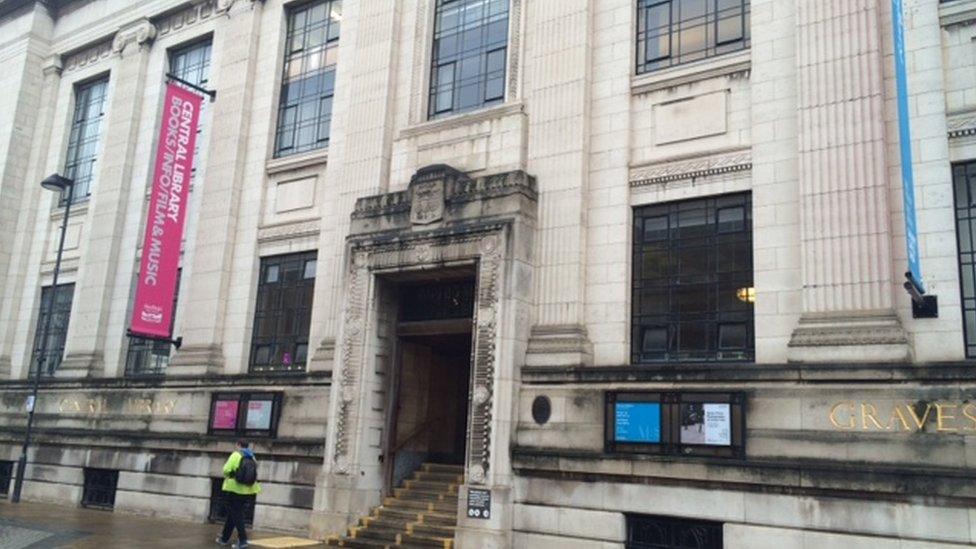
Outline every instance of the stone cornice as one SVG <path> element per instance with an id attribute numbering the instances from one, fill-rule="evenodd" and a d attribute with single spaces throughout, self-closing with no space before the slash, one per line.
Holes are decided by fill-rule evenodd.
<path id="1" fill-rule="evenodd" d="M 751 149 L 737 149 L 704 156 L 689 158 L 683 158 L 631 167 L 629 179 L 631 187 L 636 187 L 666 183 L 674 181 L 699 178 L 751 170 L 752 166 Z"/>
<path id="2" fill-rule="evenodd" d="M 505 173 L 485 176 L 472 179 L 461 174 L 456 177 L 448 178 L 444 198 L 446 204 L 455 203 L 520 193 L 532 199 L 537 199 L 537 193 L 535 179 L 524 172 L 514 171 Z M 411 204 L 410 190 L 365 197 L 358 199 L 352 216 L 355 219 L 409 212 Z"/>
<path id="3" fill-rule="evenodd" d="M 400 132 L 399 137 L 404 138 L 415 137 L 419 135 L 433 133 L 467 126 L 490 120 L 524 112 L 524 104 L 520 102 L 513 102 L 468 113 L 461 114 L 441 119 L 430 120 L 404 129 Z"/>
<path id="4" fill-rule="evenodd" d="M 976 24 L 976 1 L 970 0 L 958 0 L 951 2 L 945 2 L 939 5 L 940 23 L 941 27 L 960 26 L 971 25 Z"/>

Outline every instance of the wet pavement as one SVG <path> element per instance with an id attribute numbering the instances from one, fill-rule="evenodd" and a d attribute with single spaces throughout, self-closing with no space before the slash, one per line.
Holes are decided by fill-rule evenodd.
<path id="1" fill-rule="evenodd" d="M 188 522 L 139 516 L 98 510 L 38 503 L 24 502 L 15 505 L 5 500 L 0 500 L 0 549 L 46 549 L 53 548 L 92 549 L 121 548 L 154 549 L 159 548 L 212 549 L 220 547 L 214 542 L 221 526 L 213 524 Z M 248 531 L 252 547 L 258 548 L 261 539 L 281 538 L 284 534 Z M 323 547 L 321 544 L 305 547 Z"/>

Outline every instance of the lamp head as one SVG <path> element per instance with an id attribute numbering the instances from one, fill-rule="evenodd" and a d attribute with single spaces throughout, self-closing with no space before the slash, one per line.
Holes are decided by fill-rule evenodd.
<path id="1" fill-rule="evenodd" d="M 53 174 L 45 178 L 41 183 L 42 187 L 48 190 L 56 192 L 63 192 L 65 191 L 74 184 L 73 180 L 62 176 L 58 174 Z"/>

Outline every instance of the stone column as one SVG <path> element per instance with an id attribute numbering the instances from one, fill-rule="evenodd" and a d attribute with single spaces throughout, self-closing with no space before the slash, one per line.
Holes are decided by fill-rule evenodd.
<path id="1" fill-rule="evenodd" d="M 539 227 L 536 258 L 538 266 L 535 292 L 537 308 L 525 362 L 529 366 L 568 366 L 592 363 L 592 348 L 584 324 L 585 302 L 585 260 L 587 213 L 586 203 L 589 169 L 592 27 L 593 13 L 592 0 L 536 0 L 525 4 L 527 28 L 535 30 L 525 37 L 526 51 L 526 102 L 531 113 L 528 149 L 531 153 L 526 170 L 538 179 L 540 188 Z"/>
<path id="2" fill-rule="evenodd" d="M 345 243 L 351 215 L 357 198 L 385 192 L 389 184 L 393 132 L 397 66 L 395 53 L 399 45 L 401 2 L 345 2 L 343 6 L 343 18 L 339 49 L 339 58 L 326 179 L 326 186 L 332 190 L 322 221 L 310 340 L 316 347 L 309 361 L 309 370 L 332 370 L 335 342 L 339 329 L 340 311 L 345 282 L 340 266 L 344 265 Z"/>
<path id="3" fill-rule="evenodd" d="M 197 233 L 188 237 L 195 239 L 196 246 L 187 283 L 186 310 L 193 313 L 185 315 L 183 323 L 183 347 L 175 353 L 167 372 L 176 375 L 196 375 L 223 371 L 224 366 L 223 335 L 242 185 L 248 143 L 247 139 L 253 95 L 253 75 L 257 57 L 260 25 L 260 2 L 218 1 L 218 10 L 228 17 L 217 29 L 214 38 L 214 50 L 219 52 L 219 65 L 214 67 L 215 81 L 219 83 L 217 100 L 211 105 L 213 109 L 205 184 L 202 188 L 200 207 L 206 214 L 199 219 Z"/>
<path id="4" fill-rule="evenodd" d="M 37 213 L 43 169 L 51 128 L 51 117 L 60 79 L 61 68 L 60 57 L 47 58 L 53 23 L 50 15 L 43 6 L 39 5 L 34 8 L 32 25 L 28 34 L 21 39 L 26 43 L 23 56 L 3 62 L 0 66 L 16 69 L 0 77 L 11 85 L 5 87 L 19 92 L 11 101 L 9 132 L 2 132 L 4 141 L 0 145 L 0 379 L 11 374 L 11 349 L 15 332 L 16 316 L 20 306 L 21 293 L 19 289 L 24 282 L 25 266 L 31 232 L 25 228 L 32 226 Z"/>
<path id="5" fill-rule="evenodd" d="M 106 122 L 102 130 L 102 149 L 99 160 L 100 166 L 89 203 L 89 233 L 84 246 L 72 310 L 65 358 L 57 373 L 58 377 L 82 377 L 99 375 L 103 368 L 103 354 L 112 294 L 121 245 L 129 193 L 133 186 L 133 170 L 149 50 L 157 31 L 148 19 L 141 19 L 118 30 L 112 45 L 113 54 L 117 56 L 111 75 L 110 92 Z"/>
<path id="6" fill-rule="evenodd" d="M 883 0 L 805 0 L 798 3 L 797 23 L 800 225 L 803 295 L 802 316 L 789 344 L 788 359 L 803 362 L 846 361 L 904 361 L 910 358 L 907 339 L 893 308 L 893 288 L 884 107 L 885 99 L 881 25 L 887 24 L 878 7 Z"/>

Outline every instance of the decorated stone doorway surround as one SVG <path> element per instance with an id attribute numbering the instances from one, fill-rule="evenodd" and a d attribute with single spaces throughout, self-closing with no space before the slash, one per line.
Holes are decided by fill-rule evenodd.
<path id="1" fill-rule="evenodd" d="M 383 281 L 401 275 L 463 267 L 473 268 L 476 275 L 475 304 L 464 481 L 459 500 L 463 507 L 468 489 L 491 490 L 491 518 L 460 518 L 457 537 L 458 547 L 506 547 L 511 526 L 511 495 L 512 475 L 508 449 L 515 420 L 519 363 L 523 363 L 529 332 L 533 269 L 532 253 L 538 200 L 534 178 L 521 171 L 472 177 L 442 164 L 418 170 L 406 190 L 358 199 L 353 213 L 347 243 L 341 326 L 336 348 L 325 461 L 317 486 L 311 530 L 317 536 L 340 533 L 380 502 L 384 483 L 383 444 L 389 424 L 389 375 L 393 367 L 391 323 L 395 324 L 395 307 L 389 302 L 395 292 Z"/>

